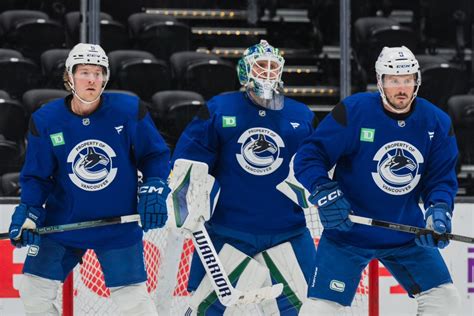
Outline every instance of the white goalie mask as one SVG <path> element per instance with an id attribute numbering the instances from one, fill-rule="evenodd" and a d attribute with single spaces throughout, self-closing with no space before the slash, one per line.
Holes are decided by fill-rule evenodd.
<path id="1" fill-rule="evenodd" d="M 391 107 L 394 112 L 397 112 L 395 108 L 389 103 L 384 92 L 384 86 L 383 75 L 404 75 L 415 74 L 415 81 L 407 84 L 415 86 L 415 89 L 410 104 L 415 98 L 421 84 L 421 75 L 418 62 L 411 50 L 404 46 L 399 47 L 384 47 L 381 52 L 375 64 L 375 67 L 377 79 L 377 86 L 384 103 Z"/>
<path id="2" fill-rule="evenodd" d="M 69 54 L 65 63 L 66 70 L 68 74 L 69 80 L 69 85 L 71 89 L 73 94 L 82 102 L 86 104 L 90 104 L 96 101 L 101 95 L 109 79 L 110 74 L 108 58 L 105 52 L 100 45 L 91 44 L 85 43 L 79 43 L 72 48 Z M 105 76 L 101 91 L 99 95 L 96 99 L 92 101 L 88 101 L 84 100 L 78 96 L 75 90 L 74 85 L 73 74 L 74 66 L 82 64 L 95 65 L 103 67 L 105 70 Z"/>
<path id="3" fill-rule="evenodd" d="M 239 61 L 237 67 L 238 77 L 240 82 L 246 89 L 252 99 L 258 98 L 255 102 L 264 107 L 275 110 L 280 110 L 283 106 L 283 83 L 281 79 L 284 63 L 284 59 L 280 54 L 279 50 L 270 45 L 267 41 L 261 39 L 261 42 L 246 49 L 242 57 Z"/>

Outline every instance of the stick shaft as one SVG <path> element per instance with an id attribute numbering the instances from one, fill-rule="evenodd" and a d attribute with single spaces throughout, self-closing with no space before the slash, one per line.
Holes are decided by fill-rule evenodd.
<path id="1" fill-rule="evenodd" d="M 58 225 L 48 226 L 40 228 L 35 229 L 35 233 L 36 232 L 41 235 L 46 234 L 62 232 L 83 229 L 110 225 L 123 223 L 136 222 L 140 220 L 139 214 L 135 214 L 118 217 L 114 217 L 88 221 L 80 222 Z M 5 239 L 9 239 L 9 235 L 7 231 L 6 233 L 0 233 L 0 240 Z"/>
<path id="2" fill-rule="evenodd" d="M 395 223 L 384 221 L 353 215 L 349 215 L 350 220 L 355 223 L 371 226 L 380 227 L 397 231 L 405 232 L 414 234 L 425 233 L 432 233 L 436 234 L 433 230 L 402 224 Z M 446 233 L 441 235 L 446 238 L 451 240 L 474 244 L 474 237 L 463 236 L 449 233 Z"/>
<path id="3" fill-rule="evenodd" d="M 215 290 L 220 302 L 225 306 L 229 306 L 235 303 L 231 300 L 236 297 L 234 295 L 236 290 L 232 285 L 224 268 L 220 260 L 213 244 L 204 225 L 204 221 L 200 221 L 196 229 L 192 231 L 194 245 L 214 289 Z"/>

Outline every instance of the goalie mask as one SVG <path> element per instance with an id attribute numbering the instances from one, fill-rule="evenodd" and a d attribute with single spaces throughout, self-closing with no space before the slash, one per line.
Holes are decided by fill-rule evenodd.
<path id="1" fill-rule="evenodd" d="M 110 74 L 108 58 L 105 52 L 100 45 L 91 44 L 85 43 L 79 43 L 72 48 L 65 63 L 66 70 L 68 74 L 69 80 L 69 85 L 71 89 L 73 94 L 82 102 L 86 104 L 90 104 L 96 101 L 101 95 L 109 79 Z M 102 89 L 99 95 L 95 100 L 91 101 L 87 101 L 78 96 L 75 90 L 73 77 L 73 73 L 74 67 L 81 64 L 101 66 L 105 71 L 105 75 L 104 80 L 102 85 Z"/>
<path id="2" fill-rule="evenodd" d="M 395 113 L 399 112 L 387 99 L 384 91 L 384 87 L 392 86 L 391 83 L 385 83 L 383 79 L 383 75 L 407 75 L 414 74 L 415 76 L 414 80 L 409 80 L 405 82 L 401 82 L 397 85 L 411 86 L 415 87 L 413 95 L 410 101 L 410 106 L 417 95 L 417 93 L 421 84 L 421 76 L 419 68 L 419 64 L 415 56 L 407 47 L 403 46 L 399 47 L 384 47 L 381 52 L 376 62 L 375 66 L 377 81 L 377 86 L 384 103 L 388 105 Z M 392 84 L 396 84 L 398 83 L 396 82 Z"/>
<path id="3" fill-rule="evenodd" d="M 246 49 L 242 57 L 239 61 L 237 67 L 238 77 L 240 82 L 245 88 L 250 98 L 256 103 L 264 107 L 274 110 L 280 110 L 283 106 L 283 83 L 281 79 L 284 63 L 284 59 L 280 54 L 279 50 L 270 45 L 267 41 L 261 39 L 260 43 Z"/>

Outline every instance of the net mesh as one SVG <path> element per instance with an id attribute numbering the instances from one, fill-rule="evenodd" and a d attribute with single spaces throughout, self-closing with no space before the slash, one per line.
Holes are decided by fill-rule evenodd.
<path id="1" fill-rule="evenodd" d="M 147 288 L 153 299 L 160 315 L 184 315 L 190 295 L 187 290 L 188 276 L 194 247 L 191 239 L 186 238 L 174 229 L 167 228 L 163 229 L 152 230 L 144 235 L 144 241 L 145 262 L 148 274 Z M 74 315 L 119 315 L 119 311 L 110 298 L 110 292 L 105 285 L 104 277 L 97 258 L 93 250 L 88 250 L 83 258 L 83 263 L 74 269 L 73 297 Z M 353 305 L 344 311 L 344 315 L 368 315 L 369 277 L 369 272 L 367 268 L 363 273 Z M 322 230 L 316 210 L 311 209 L 305 213 L 307 223 L 317 247 Z"/>

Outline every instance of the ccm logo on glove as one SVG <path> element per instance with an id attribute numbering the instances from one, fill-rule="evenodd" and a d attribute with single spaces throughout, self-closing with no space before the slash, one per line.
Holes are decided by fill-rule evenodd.
<path id="1" fill-rule="evenodd" d="M 151 193 L 155 193 L 162 194 L 164 189 L 164 187 L 147 186 L 143 185 L 145 186 L 141 186 L 138 191 L 139 194 Z"/>
<path id="2" fill-rule="evenodd" d="M 343 195 L 342 194 L 341 190 L 338 189 L 334 191 L 323 197 L 317 201 L 317 205 L 320 207 L 323 206 L 339 197 Z"/>

